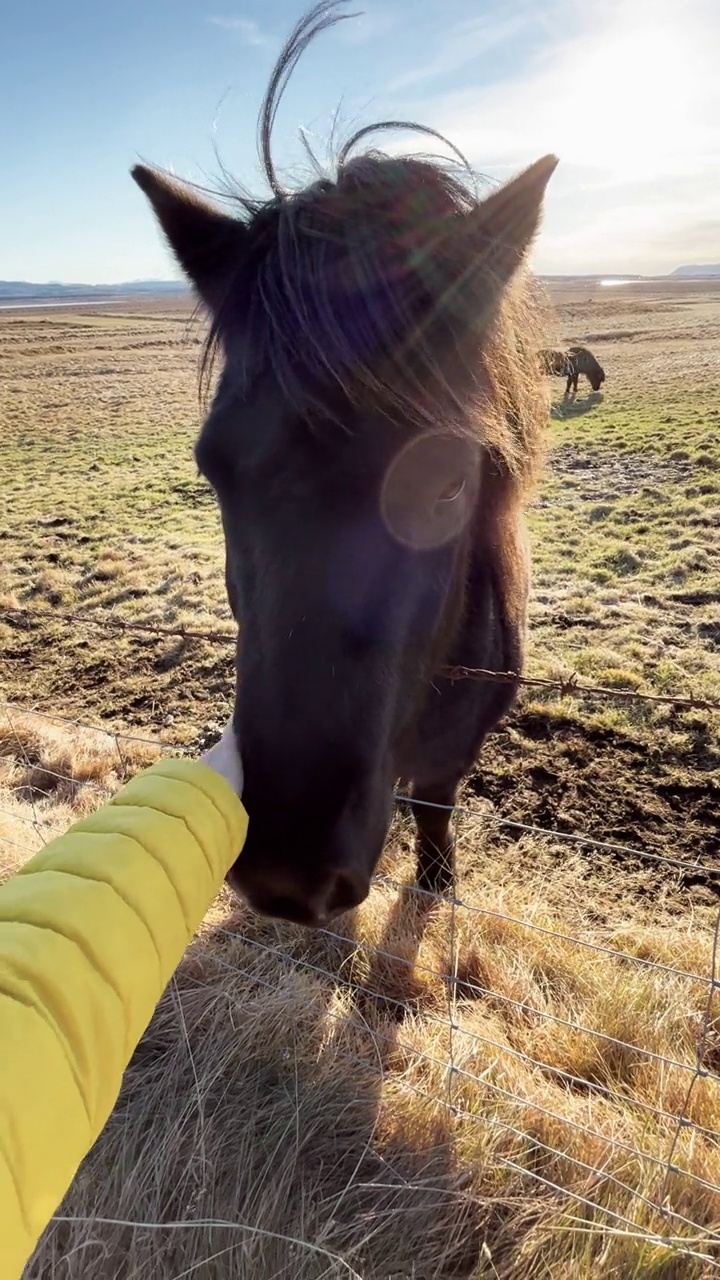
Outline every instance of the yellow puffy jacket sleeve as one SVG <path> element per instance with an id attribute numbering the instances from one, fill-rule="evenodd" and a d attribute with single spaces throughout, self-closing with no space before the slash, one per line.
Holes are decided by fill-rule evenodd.
<path id="1" fill-rule="evenodd" d="M 162 760 L 134 778 L 109 803 L 45 847 L 0 889 L 0 1280 L 17 1280 L 47 1223 L 67 1191 L 81 1161 L 98 1137 L 115 1103 L 125 1069 L 163 991 L 246 838 L 247 818 L 241 802 L 221 776 L 197 761 Z"/>

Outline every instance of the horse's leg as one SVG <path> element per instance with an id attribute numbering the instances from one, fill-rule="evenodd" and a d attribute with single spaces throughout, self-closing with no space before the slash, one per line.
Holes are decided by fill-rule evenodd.
<path id="1" fill-rule="evenodd" d="M 420 888 L 438 893 L 453 887 L 454 873 L 453 809 L 461 781 L 472 771 L 488 734 L 511 708 L 516 695 L 515 683 L 453 680 L 438 675 L 429 683 L 422 708 L 410 740 L 406 744 L 406 758 L 398 760 L 397 774 L 412 782 L 413 815 L 417 829 L 417 881 Z M 523 670 L 524 611 L 527 592 L 526 546 L 521 528 L 510 545 L 518 556 L 504 567 L 508 577 L 505 583 L 488 544 L 480 540 L 466 577 L 465 610 L 458 632 L 444 660 L 450 665 L 504 672 Z M 511 600 L 519 618 L 509 622 L 505 612 Z"/>
<path id="2" fill-rule="evenodd" d="M 416 852 L 417 856 L 417 881 L 419 888 L 430 892 L 441 893 L 452 887 L 454 875 L 454 839 L 452 829 L 453 808 L 456 802 L 459 777 L 450 782 L 413 786 L 412 797 L 417 803 L 413 805 L 413 813 L 417 828 Z"/>
<path id="3" fill-rule="evenodd" d="M 573 381 L 572 374 L 569 374 L 567 380 L 564 398 L 567 399 L 570 393 L 572 382 Z"/>

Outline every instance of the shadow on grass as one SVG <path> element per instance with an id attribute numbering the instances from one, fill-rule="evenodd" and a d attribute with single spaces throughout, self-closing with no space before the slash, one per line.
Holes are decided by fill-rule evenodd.
<path id="1" fill-rule="evenodd" d="M 585 397 L 580 399 L 569 397 L 554 404 L 551 409 L 551 417 L 557 420 L 563 420 L 577 416 L 581 416 L 597 408 L 603 401 L 604 397 L 602 392 L 591 392 Z"/>

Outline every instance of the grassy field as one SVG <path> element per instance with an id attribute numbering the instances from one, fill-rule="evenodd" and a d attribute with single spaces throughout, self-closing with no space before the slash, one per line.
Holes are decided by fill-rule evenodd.
<path id="1" fill-rule="evenodd" d="M 695 1084 L 688 1114 L 706 1130 L 683 1129 L 673 1160 L 695 1178 L 664 1174 L 707 1002 L 707 986 L 601 949 L 708 976 L 718 896 L 720 761 L 718 712 L 527 690 L 466 784 L 459 835 L 459 909 L 430 905 L 387 883 L 329 939 L 261 921 L 220 899 L 135 1057 L 117 1113 L 77 1180 L 63 1212 L 82 1221 L 53 1225 L 28 1276 L 364 1277 L 692 1277 L 710 1274 L 710 1262 L 673 1251 L 670 1238 L 682 1235 L 701 1256 L 720 1220 L 720 1087 L 714 1073 Z M 191 457 L 199 420 L 195 372 L 201 332 L 181 305 L 0 313 L 5 385 L 0 407 L 0 652 L 2 687 L 11 703 L 193 747 L 223 715 L 232 688 L 232 628 L 224 594 L 218 517 Z M 535 564 L 529 673 L 660 694 L 717 700 L 720 687 L 720 290 L 706 284 L 563 290 L 555 295 L 558 338 L 587 342 L 606 368 L 605 394 L 562 404 L 563 382 L 555 380 L 548 466 L 530 515 Z M 122 772 L 115 742 L 14 711 L 0 733 L 0 861 L 11 867 L 38 839 L 32 821 L 61 827 L 116 785 Z M 121 630 L 63 619 L 78 612 L 101 619 L 224 632 L 227 643 Z M 400 814 L 381 869 L 396 881 L 411 878 L 411 828 Z M 574 832 L 694 863 L 692 870 L 561 839 Z M 720 1064 L 720 1019 L 711 1017 L 704 1058 L 712 1074 Z M 140 766 L 150 749 L 123 741 L 123 757 Z M 498 818 L 551 830 L 548 836 L 498 826 Z M 122 1225 L 134 1222 L 191 1222 L 172 1231 Z M 615 1218 L 563 1195 L 563 1188 L 620 1216 Z M 457 965 L 457 985 L 439 977 Z"/>

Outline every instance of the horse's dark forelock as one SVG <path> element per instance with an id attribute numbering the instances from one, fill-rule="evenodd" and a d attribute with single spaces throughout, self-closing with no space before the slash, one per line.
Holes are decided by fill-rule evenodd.
<path id="1" fill-rule="evenodd" d="M 434 130 L 408 122 L 386 121 L 359 129 L 339 151 L 335 174 L 298 191 L 283 191 L 272 160 L 271 135 L 279 101 L 300 55 L 319 33 L 350 15 L 340 12 L 346 0 L 323 0 L 297 24 L 278 58 L 259 116 L 259 149 L 272 197 L 264 202 L 234 191 L 247 231 L 246 246 L 236 270 L 227 276 L 223 302 L 213 317 L 202 359 L 201 392 L 208 391 L 216 358 L 222 350 L 233 356 L 226 364 L 226 378 L 246 395 L 260 371 L 270 372 L 289 404 L 309 420 L 315 412 L 341 421 L 347 406 L 374 408 L 422 426 L 473 429 L 480 399 L 496 401 L 496 438 L 488 441 L 510 470 L 533 471 L 538 425 L 518 402 L 532 377 L 532 341 L 523 343 L 522 326 L 493 325 L 497 291 L 493 288 L 491 247 L 475 243 L 467 233 L 467 215 L 479 206 L 476 176 L 457 150 L 458 166 L 434 157 L 393 157 L 376 150 L 352 154 L 369 133 L 399 127 L 438 137 Z"/>
<path id="2" fill-rule="evenodd" d="M 427 161 L 368 154 L 347 162 L 334 182 L 322 181 L 292 196 L 276 197 L 249 219 L 247 255 L 231 282 L 211 334 L 211 352 L 222 339 L 232 339 L 245 358 L 235 374 L 249 384 L 260 367 L 269 368 L 289 401 L 303 412 L 318 404 L 327 414 L 340 390 L 352 403 L 378 401 L 407 414 L 436 416 L 440 396 L 446 412 L 453 399 L 453 387 L 443 375 L 442 353 L 461 351 L 482 310 L 482 279 L 472 270 L 474 255 L 464 242 L 462 218 L 470 206 L 470 195 L 459 181 Z"/>

